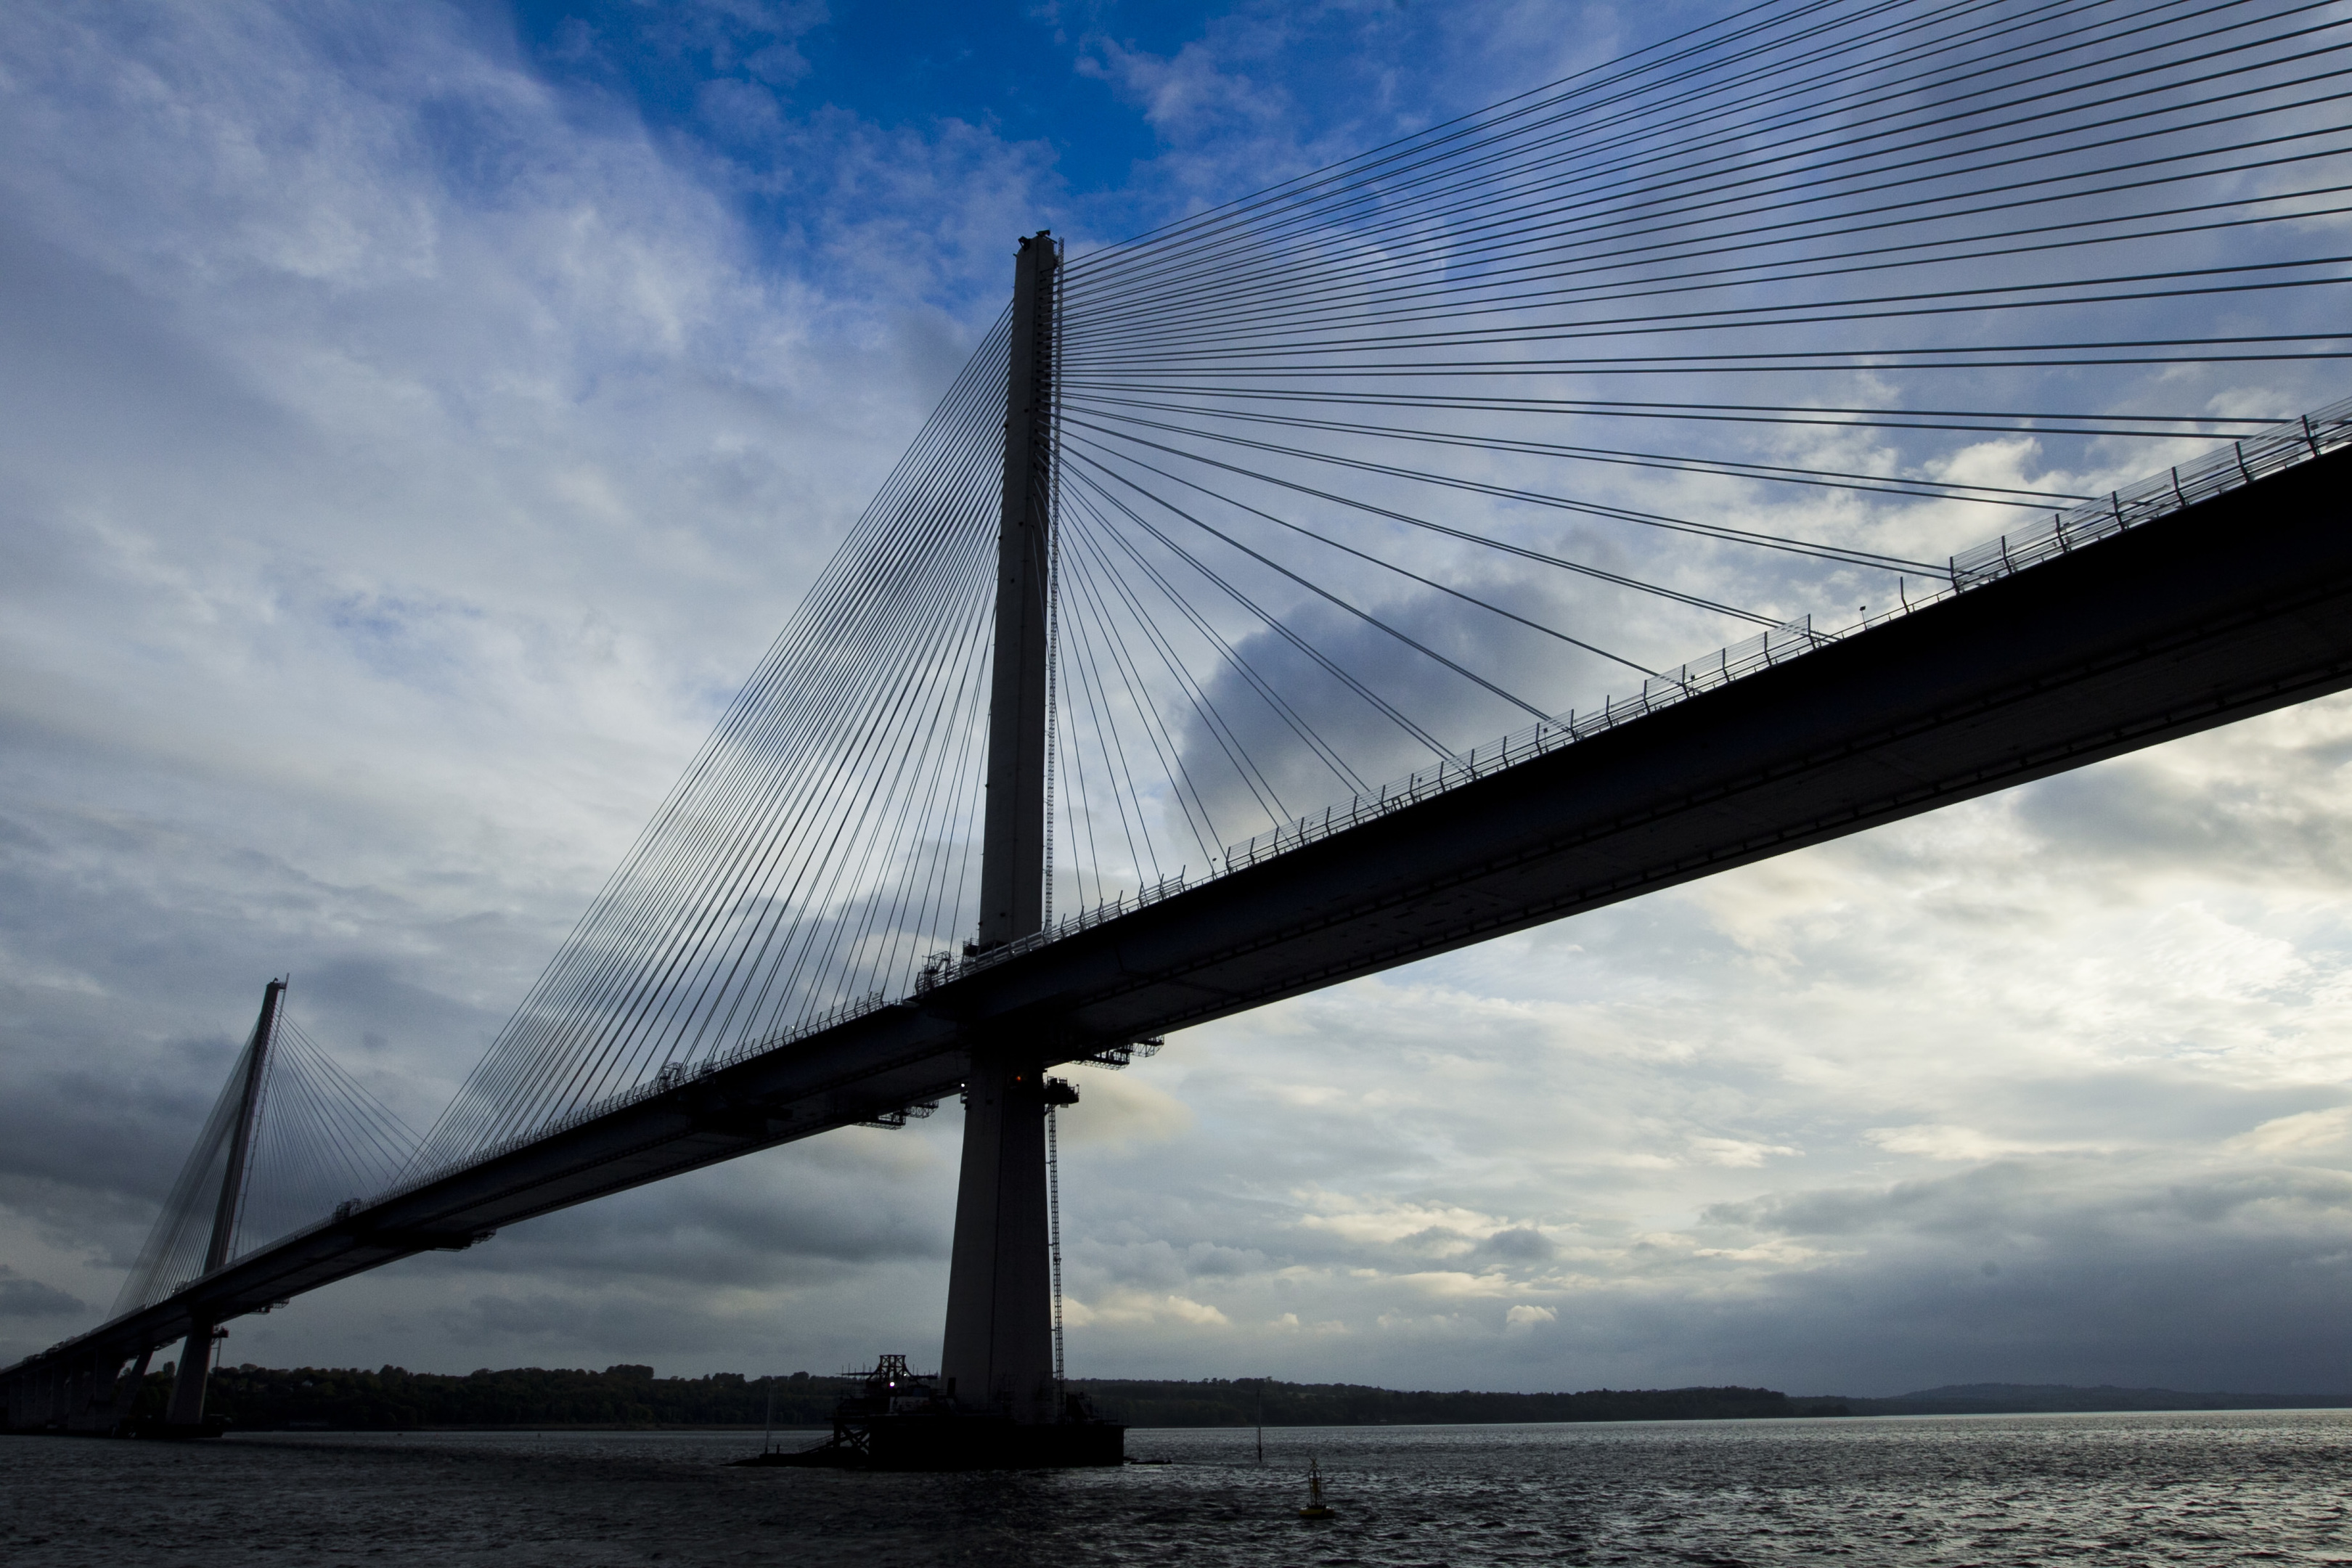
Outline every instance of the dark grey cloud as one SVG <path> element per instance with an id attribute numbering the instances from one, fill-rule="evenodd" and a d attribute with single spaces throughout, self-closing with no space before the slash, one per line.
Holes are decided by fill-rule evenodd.
<path id="1" fill-rule="evenodd" d="M 0 1265 L 0 1317 L 21 1318 L 58 1318 L 68 1315 L 86 1316 L 91 1310 L 79 1299 L 32 1279 L 20 1277 L 13 1270 Z"/>

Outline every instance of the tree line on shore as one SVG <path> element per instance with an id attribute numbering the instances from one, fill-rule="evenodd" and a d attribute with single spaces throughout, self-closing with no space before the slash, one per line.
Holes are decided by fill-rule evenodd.
<path id="1" fill-rule="evenodd" d="M 648 1365 L 620 1364 L 602 1370 L 523 1368 L 448 1374 L 416 1373 L 388 1365 L 378 1369 L 268 1368 L 249 1364 L 216 1368 L 208 1388 L 207 1409 L 236 1429 L 395 1430 L 442 1427 L 761 1427 L 772 1418 L 778 1427 L 824 1426 L 855 1379 L 800 1373 L 767 1378 L 731 1373 L 660 1379 Z M 1137 1426 L 1242 1426 L 1261 1419 L 1271 1426 L 1716 1419 L 1845 1413 L 1843 1402 L 1801 1400 L 1768 1389 L 1725 1387 L 1543 1394 L 1405 1392 L 1358 1385 L 1245 1379 L 1181 1381 L 1072 1379 L 1068 1388 L 1091 1394 L 1099 1415 Z M 160 1416 L 168 1397 L 171 1368 L 150 1374 L 140 1402 L 142 1413 Z"/>
<path id="2" fill-rule="evenodd" d="M 1858 1415 L 2331 1407 L 2352 1406 L 2352 1395 L 2191 1394 L 2165 1389 L 1995 1384 L 1954 1385 L 1889 1398 L 1791 1395 L 1770 1389 L 1733 1386 L 1526 1394 L 1393 1390 L 1362 1385 L 1250 1379 L 1155 1380 L 1072 1379 L 1068 1389 L 1091 1395 L 1098 1415 L 1139 1427 L 1309 1426 L 1748 1419 Z M 660 1379 L 650 1366 L 623 1363 L 602 1370 L 520 1368 L 456 1374 L 413 1373 L 404 1369 L 274 1369 L 247 1364 L 215 1369 L 208 1389 L 207 1408 L 237 1430 L 395 1430 L 429 1428 L 618 1427 L 824 1427 L 856 1378 L 797 1373 L 768 1378 L 732 1373 Z M 137 1409 L 142 1416 L 161 1418 L 168 1399 L 172 1368 L 147 1378 Z"/>

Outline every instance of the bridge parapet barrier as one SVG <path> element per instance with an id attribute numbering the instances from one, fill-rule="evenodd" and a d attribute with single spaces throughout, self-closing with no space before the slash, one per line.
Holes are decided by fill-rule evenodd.
<path id="1" fill-rule="evenodd" d="M 1228 847 L 1223 858 L 1226 870 L 1238 869 L 1455 788 L 1462 784 L 1599 733 L 1809 651 L 1834 639 L 1812 627 L 1810 616 L 1768 629 L 1706 658 L 1646 679 L 1630 698 L 1606 697 L 1601 709 L 1578 710 L 1527 727 L 1331 808 L 1318 816 L 1302 817 Z"/>
<path id="2" fill-rule="evenodd" d="M 2268 434 L 2235 442 L 2137 483 L 2053 514 L 2050 522 L 2003 535 L 1950 558 L 1951 586 L 1958 592 L 1983 585 L 2089 543 L 2181 510 L 2352 444 L 2352 398 L 2327 405 Z"/>

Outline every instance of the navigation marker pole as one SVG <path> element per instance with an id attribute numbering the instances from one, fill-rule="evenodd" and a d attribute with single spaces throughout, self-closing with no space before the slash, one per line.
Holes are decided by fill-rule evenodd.
<path id="1" fill-rule="evenodd" d="M 238 1219 L 264 1073 L 286 983 L 274 979 L 268 983 L 247 1056 L 247 1070 L 202 1273 L 210 1275 L 227 1261 Z M 166 1416 L 167 1428 L 192 1429 L 201 1426 L 216 1325 L 199 1316 L 194 1319 L 180 1356 Z"/>
<path id="2" fill-rule="evenodd" d="M 1057 247 L 1046 230 L 1021 241 L 1012 320 L 979 921 L 973 952 L 987 952 L 1039 931 L 1044 918 L 1054 401 Z M 966 1082 L 967 1109 L 941 1367 L 941 1390 L 961 1409 L 1034 1424 L 1055 1418 L 1043 1061 L 1035 1042 L 1017 1037 L 973 1040 Z"/>

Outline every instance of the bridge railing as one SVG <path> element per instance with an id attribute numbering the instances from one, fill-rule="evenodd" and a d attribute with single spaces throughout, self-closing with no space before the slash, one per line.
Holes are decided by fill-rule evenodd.
<path id="1" fill-rule="evenodd" d="M 1462 784 L 1558 749 L 1812 650 L 1830 639 L 1815 630 L 1807 617 L 1768 629 L 1708 657 L 1649 679 L 1630 697 L 1608 696 L 1600 710 L 1572 710 L 1561 718 L 1541 721 L 1331 807 L 1318 816 L 1300 817 L 1227 848 L 1223 858 L 1225 870 L 1238 869 L 1455 788 Z"/>
<path id="2" fill-rule="evenodd" d="M 1949 558 L 1952 586 L 1959 591 L 1979 586 L 2090 543 L 2245 486 L 2352 443 L 2352 398 L 2327 405 L 2275 432 L 2236 442 L 2132 486 L 2053 514 L 2050 522 L 2007 534 Z"/>

